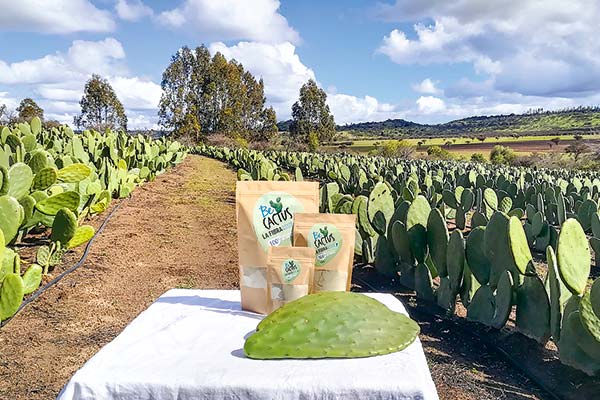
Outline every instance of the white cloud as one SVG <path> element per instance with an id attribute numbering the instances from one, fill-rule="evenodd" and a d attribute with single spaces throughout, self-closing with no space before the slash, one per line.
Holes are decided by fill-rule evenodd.
<path id="1" fill-rule="evenodd" d="M 310 79 L 315 79 L 314 71 L 303 64 L 295 51 L 295 46 L 289 42 L 278 44 L 272 44 L 253 42 L 241 42 L 233 46 L 228 46 L 221 42 L 210 44 L 209 49 L 212 54 L 220 52 L 228 59 L 235 59 L 243 64 L 245 68 L 258 78 L 263 78 L 265 87 L 265 93 L 269 104 L 273 105 L 280 120 L 289 118 L 292 104 L 297 100 L 300 87 Z"/>
<path id="2" fill-rule="evenodd" d="M 152 16 L 154 11 L 140 0 L 117 0 L 117 4 L 115 5 L 115 9 L 119 18 L 128 21 L 137 21 L 145 17 Z"/>
<path id="3" fill-rule="evenodd" d="M 36 59 L 10 63 L 0 60 L 0 84 L 20 84 L 47 83 L 74 80 L 93 73 L 97 73 L 105 75 L 124 72 L 124 68 L 119 61 L 125 58 L 125 53 L 120 42 L 113 38 L 108 38 L 97 42 L 89 41 L 75 40 L 65 55 L 59 52 Z"/>
<path id="4" fill-rule="evenodd" d="M 428 94 L 441 94 L 442 92 L 441 90 L 436 87 L 436 83 L 431 80 L 430 78 L 425 79 L 419 83 L 415 84 L 412 85 L 413 90 L 419 93 Z"/>
<path id="5" fill-rule="evenodd" d="M 418 107 L 418 111 L 423 114 L 433 114 L 440 113 L 446 110 L 446 106 L 444 101 L 440 98 L 433 96 L 422 96 L 417 99 L 416 103 Z"/>
<path id="6" fill-rule="evenodd" d="M 143 80 L 138 77 L 129 78 L 117 76 L 108 80 L 126 109 L 137 110 L 157 110 L 160 99 L 162 94 L 162 90 L 160 85 L 151 81 Z"/>
<path id="7" fill-rule="evenodd" d="M 412 38 L 405 32 L 395 29 L 384 37 L 378 51 L 386 55 L 393 61 L 400 64 L 436 64 L 471 63 L 477 72 L 493 79 L 494 88 L 501 92 L 547 97 L 585 97 L 600 91 L 600 41 L 596 40 L 600 33 L 600 2 L 593 0 L 571 0 L 567 8 L 561 0 L 527 0 L 506 2 L 466 0 L 451 1 L 437 0 L 420 1 L 398 0 L 393 5 L 380 3 L 375 12 L 381 18 L 388 21 L 418 21 L 414 26 L 416 37 Z"/>
<path id="8" fill-rule="evenodd" d="M 80 111 L 79 102 L 83 94 L 85 84 L 92 74 L 97 73 L 108 80 L 125 108 L 131 122 L 129 126 L 133 129 L 156 126 L 157 119 L 156 114 L 162 91 L 160 85 L 142 77 L 131 76 L 125 64 L 126 54 L 120 42 L 112 37 L 98 41 L 89 41 L 75 40 L 66 52 L 58 52 L 36 59 L 10 63 L 0 60 L 0 85 L 22 90 L 27 88 L 32 93 L 24 92 L 20 94 L 33 97 L 44 108 L 46 118 L 72 124 L 73 116 Z M 17 106 L 5 101 L 10 108 Z M 1 101 L 7 96 L 0 96 Z"/>
<path id="9" fill-rule="evenodd" d="M 163 12 L 157 16 L 159 22 L 168 26 L 198 33 L 205 40 L 249 40 L 272 43 L 278 43 L 288 41 L 296 44 L 300 39 L 299 35 L 288 23 L 287 19 L 277 11 L 281 3 L 277 0 L 256 0 L 252 1 L 242 0 L 186 0 L 181 6 L 171 10 Z"/>
<path id="10" fill-rule="evenodd" d="M 336 124 L 342 125 L 355 122 L 374 121 L 380 121 L 392 118 L 403 118 L 405 113 L 396 106 L 388 103 L 382 103 L 372 96 L 366 96 L 363 98 L 344 94 L 328 93 L 327 102 L 334 117 Z"/>
<path id="11" fill-rule="evenodd" d="M 115 30 L 115 24 L 109 12 L 95 7 L 89 0 L 64 0 L 58 1 L 36 0 L 1 0 L 0 5 L 0 31 L 37 32 L 57 34 L 66 34 L 78 32 L 106 32 Z"/>
<path id="12" fill-rule="evenodd" d="M 13 110 L 17 107 L 19 103 L 17 99 L 10 96 L 9 92 L 4 91 L 0 91 L 0 105 L 6 105 L 7 109 L 9 110 Z"/>

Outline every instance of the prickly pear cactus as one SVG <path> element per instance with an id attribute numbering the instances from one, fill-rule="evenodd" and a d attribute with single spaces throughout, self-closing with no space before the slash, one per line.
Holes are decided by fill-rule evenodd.
<path id="1" fill-rule="evenodd" d="M 491 327 L 494 316 L 495 310 L 495 299 L 492 290 L 489 285 L 482 285 L 477 291 L 473 297 L 467 311 L 467 319 L 479 322 Z"/>
<path id="2" fill-rule="evenodd" d="M 24 211 L 22 207 L 14 197 L 8 196 L 0 196 L 0 228 L 3 232 L 6 243 L 10 243 L 14 239 L 18 232 L 18 230 L 22 223 L 24 218 Z"/>
<path id="3" fill-rule="evenodd" d="M 42 267 L 36 264 L 32 264 L 23 275 L 22 277 L 24 288 L 24 294 L 29 294 L 35 291 L 40 285 L 42 279 L 42 275 L 43 269 Z"/>
<path id="4" fill-rule="evenodd" d="M 15 314 L 23 299 L 24 293 L 24 286 L 21 277 L 16 273 L 10 273 L 5 276 L 0 289 L 0 320 L 4 320 L 10 318 Z"/>
<path id="5" fill-rule="evenodd" d="M 88 225 L 84 225 L 77 228 L 72 238 L 68 242 L 66 246 L 67 249 L 71 249 L 79 246 L 88 242 L 95 234 L 95 230 L 92 226 Z"/>
<path id="6" fill-rule="evenodd" d="M 465 252 L 466 258 L 472 273 L 477 280 L 482 286 L 488 283 L 490 275 L 490 263 L 486 255 L 484 241 L 485 227 L 479 226 L 471 231 L 466 241 Z"/>
<path id="7" fill-rule="evenodd" d="M 495 299 L 495 310 L 493 319 L 491 324 L 494 328 L 499 329 L 503 327 L 507 322 L 512 309 L 513 293 L 513 281 L 512 276 L 509 271 L 504 271 L 501 276 L 498 283 Z"/>
<path id="8" fill-rule="evenodd" d="M 441 212 L 437 209 L 432 209 L 429 215 L 427 223 L 427 242 L 431 258 L 440 276 L 447 276 L 446 257 L 449 238 L 449 235 L 446 222 Z"/>
<path id="9" fill-rule="evenodd" d="M 69 191 L 56 194 L 36 203 L 36 209 L 42 213 L 48 215 L 56 215 L 61 208 L 66 208 L 72 211 L 76 211 L 79 206 L 80 202 L 80 196 L 78 192 L 72 191 Z"/>
<path id="10" fill-rule="evenodd" d="M 596 315 L 600 317 L 600 278 L 597 278 L 592 285 L 590 291 L 590 300 L 592 307 L 592 308 Z"/>
<path id="11" fill-rule="evenodd" d="M 59 242 L 64 245 L 68 243 L 73 237 L 77 229 L 77 218 L 74 213 L 67 208 L 61 208 L 57 213 L 52 226 L 52 232 L 50 238 L 53 242 Z"/>
<path id="12" fill-rule="evenodd" d="M 584 231 L 579 223 L 574 219 L 571 218 L 566 220 L 561 229 L 558 240 L 557 257 L 559 273 L 562 280 L 569 290 L 574 294 L 581 294 L 584 292 L 590 272 L 590 258 L 591 256 L 587 239 Z"/>
<path id="13" fill-rule="evenodd" d="M 531 276 L 525 276 L 523 283 L 517 290 L 517 298 L 516 321 L 517 330 L 527 336 L 541 343 L 545 343 L 550 338 L 550 305 L 544 285 L 536 275 Z"/>
<path id="14" fill-rule="evenodd" d="M 514 216 L 509 219 L 508 229 L 509 243 L 513 261 L 521 274 L 525 274 L 526 270 L 531 266 L 532 260 L 531 252 L 528 245 L 526 236 L 520 221 L 517 217 Z"/>
<path id="15" fill-rule="evenodd" d="M 359 298 L 365 295 L 349 292 L 325 292 L 307 296 L 299 306 L 292 302 L 282 307 L 281 312 L 268 317 L 269 323 L 265 324 L 246 340 L 244 351 L 249 358 L 260 359 L 305 358 L 343 358 L 366 357 L 400 351 L 409 346 L 416 338 L 420 330 L 418 324 L 403 314 L 398 313 Z M 289 305 L 295 312 L 285 314 Z"/>

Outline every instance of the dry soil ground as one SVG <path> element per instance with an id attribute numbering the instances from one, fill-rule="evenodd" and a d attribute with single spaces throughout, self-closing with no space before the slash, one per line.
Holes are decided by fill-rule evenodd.
<path id="1" fill-rule="evenodd" d="M 217 161 L 190 155 L 183 164 L 136 191 L 115 213 L 102 234 L 98 236 L 84 265 L 47 291 L 0 330 L 0 399 L 22 400 L 53 399 L 75 371 L 104 345 L 113 339 L 133 319 L 160 295 L 172 287 L 197 288 L 235 288 L 238 282 L 234 192 L 236 174 Z M 543 399 L 542 392 L 489 349 L 464 337 L 442 321 L 423 316 L 420 322 L 422 330 L 421 338 L 432 374 L 442 400 L 459 399 Z M 72 254 L 54 274 L 75 262 L 79 254 Z"/>

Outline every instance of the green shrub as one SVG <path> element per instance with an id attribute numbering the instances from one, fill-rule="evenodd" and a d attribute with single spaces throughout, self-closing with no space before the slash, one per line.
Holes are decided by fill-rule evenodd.
<path id="1" fill-rule="evenodd" d="M 483 163 L 487 162 L 486 161 L 486 160 L 482 153 L 473 153 L 470 158 L 472 162 Z"/>
<path id="2" fill-rule="evenodd" d="M 308 146 L 310 151 L 313 152 L 317 151 L 319 147 L 319 140 L 318 133 L 315 131 L 311 131 L 308 136 Z"/>
<path id="3" fill-rule="evenodd" d="M 385 157 L 394 157 L 398 158 L 407 159 L 412 158 L 415 151 L 415 147 L 411 145 L 405 140 L 389 140 L 384 143 L 378 150 L 378 154 Z"/>
<path id="4" fill-rule="evenodd" d="M 490 161 L 494 164 L 511 164 L 515 160 L 516 156 L 512 148 L 500 145 L 496 145 L 490 152 Z"/>
<path id="5" fill-rule="evenodd" d="M 447 150 L 439 146 L 436 145 L 428 147 L 427 152 L 427 153 L 430 158 L 444 160 L 454 159 L 454 156 Z"/>

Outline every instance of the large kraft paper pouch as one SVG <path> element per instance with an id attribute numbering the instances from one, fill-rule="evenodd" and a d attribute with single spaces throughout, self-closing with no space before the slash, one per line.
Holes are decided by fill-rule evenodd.
<path id="1" fill-rule="evenodd" d="M 309 294 L 314 271 L 315 255 L 315 250 L 307 247 L 270 247 L 267 254 L 267 280 L 269 313 L 290 302 L 298 299 Z"/>
<path id="2" fill-rule="evenodd" d="M 348 291 L 351 285 L 356 229 L 355 231 L 356 218 L 355 214 L 335 214 L 303 213 L 296 216 L 294 226 L 294 245 L 314 248 L 316 252 L 315 270 L 311 293 L 317 293 L 323 291 Z"/>
<path id="3" fill-rule="evenodd" d="M 318 182 L 268 181 L 238 181 L 236 189 L 236 204 L 240 281 L 241 299 L 242 309 L 265 314 L 269 309 L 268 301 L 266 268 L 267 262 L 267 251 L 269 247 L 292 246 L 292 234 L 294 219 L 294 214 L 305 212 L 318 212 L 319 198 Z"/>

